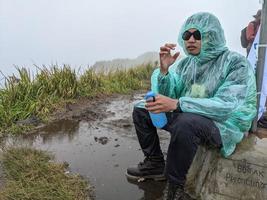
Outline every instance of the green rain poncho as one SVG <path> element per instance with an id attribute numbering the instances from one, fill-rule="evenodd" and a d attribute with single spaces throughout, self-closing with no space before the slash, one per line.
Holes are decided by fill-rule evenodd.
<path id="1" fill-rule="evenodd" d="M 178 43 L 185 51 L 187 56 L 171 66 L 167 75 L 161 75 L 159 68 L 154 71 L 151 78 L 152 84 L 152 91 L 172 98 L 179 99 L 181 110 L 185 112 L 195 113 L 212 119 L 220 131 L 223 144 L 221 151 L 222 155 L 226 157 L 233 153 L 237 144 L 243 139 L 245 133 L 250 129 L 251 123 L 256 114 L 256 86 L 254 73 L 250 65 L 245 57 L 237 53 L 229 51 L 225 44 L 224 32 L 218 19 L 213 15 L 209 13 L 197 13 L 188 18 L 182 27 L 178 39 Z M 201 33 L 201 50 L 200 54 L 196 56 L 190 55 L 186 52 L 185 45 L 182 36 L 185 31 L 192 28 L 197 28 Z"/>

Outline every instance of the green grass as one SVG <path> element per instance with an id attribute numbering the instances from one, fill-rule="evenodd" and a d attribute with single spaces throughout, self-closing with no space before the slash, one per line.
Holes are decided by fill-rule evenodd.
<path id="1" fill-rule="evenodd" d="M 80 97 L 93 98 L 99 95 L 107 95 L 115 93 L 126 94 L 134 90 L 149 89 L 149 81 L 151 74 L 154 69 L 152 65 L 140 66 L 126 70 L 118 70 L 111 72 L 107 72 L 97 73 L 93 70 L 89 69 L 79 76 L 70 66 L 65 65 L 61 67 L 54 66 L 40 70 L 36 76 L 32 78 L 31 73 L 24 68 L 17 68 L 19 81 L 15 81 L 11 78 L 6 80 L 5 88 L 0 89 L 0 137 L 8 134 L 27 133 L 33 126 L 19 125 L 16 122 L 35 116 L 44 121 L 48 119 L 50 114 L 54 111 L 60 108 L 60 106 L 69 101 L 73 102 Z M 53 157 L 41 151 L 27 148 L 11 148 L 3 152 L 2 164 L 5 176 L 5 183 L 0 192 L 0 199 L 3 200 L 64 200 L 80 200 L 91 199 L 88 195 L 88 184 L 80 176 L 76 175 L 66 174 L 66 165 L 52 162 Z"/>
<path id="2" fill-rule="evenodd" d="M 83 180 L 80 176 L 66 173 L 66 164 L 59 164 L 52 161 L 53 157 L 43 151 L 30 149 L 31 148 L 12 148 L 4 151 L 2 160 L 2 164 L 5 176 L 4 185 L 0 192 L 0 199 L 3 200 L 81 200 L 90 199 L 87 182 Z"/>
<path id="3" fill-rule="evenodd" d="M 97 73 L 90 68 L 78 77 L 77 72 L 67 65 L 61 67 L 57 66 L 53 66 L 49 68 L 40 69 L 34 80 L 31 76 L 30 72 L 23 68 L 17 68 L 19 81 L 17 82 L 11 78 L 6 80 L 5 88 L 0 89 L 0 135 L 4 135 L 10 133 L 23 133 L 30 128 L 26 126 L 20 126 L 16 124 L 17 121 L 26 119 L 34 116 L 46 121 L 51 113 L 57 109 L 67 101 L 72 101 L 80 97 L 88 97 L 92 98 L 98 95 L 103 94 L 107 95 L 115 93 L 126 94 L 134 90 L 143 89 L 148 89 L 149 86 L 148 81 L 154 68 L 149 64 L 145 66 L 139 66 L 126 70 L 118 70 L 107 73 Z"/>

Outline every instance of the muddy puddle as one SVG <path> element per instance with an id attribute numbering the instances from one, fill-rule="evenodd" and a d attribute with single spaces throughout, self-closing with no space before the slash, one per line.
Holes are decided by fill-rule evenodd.
<path id="1" fill-rule="evenodd" d="M 143 98 L 141 95 L 135 95 L 134 97 L 126 96 L 119 97 L 114 100 L 96 106 L 93 112 L 105 112 L 104 117 L 99 117 L 96 121 L 88 120 L 63 120 L 55 122 L 40 130 L 34 136 L 14 139 L 10 139 L 7 143 L 27 145 L 50 152 L 55 155 L 56 160 L 63 162 L 65 161 L 69 163 L 70 171 L 74 173 L 78 173 L 87 179 L 95 188 L 95 192 L 96 200 L 142 200 L 154 200 L 161 197 L 165 186 L 165 182 L 158 182 L 148 181 L 140 183 L 132 182 L 126 179 L 125 174 L 126 168 L 130 165 L 136 164 L 143 159 L 143 155 L 140 149 L 132 122 L 131 115 L 134 103 Z M 161 132 L 162 149 L 166 154 L 166 148 L 168 143 L 169 135 L 167 132 Z"/>
<path id="2" fill-rule="evenodd" d="M 126 168 L 143 160 L 143 155 L 139 146 L 133 125 L 131 115 L 134 103 L 142 99 L 142 95 L 138 94 L 133 96 L 121 96 L 101 104 L 95 105 L 87 113 L 93 113 L 96 120 L 85 116 L 78 118 L 57 121 L 40 130 L 33 136 L 8 140 L 7 143 L 12 144 L 16 144 L 29 145 L 39 149 L 45 150 L 55 155 L 56 160 L 63 162 L 65 161 L 69 163 L 71 172 L 80 174 L 92 184 L 95 188 L 95 200 L 152 200 L 161 199 L 166 182 L 157 182 L 149 181 L 138 183 L 127 180 L 125 176 Z M 169 134 L 163 131 L 159 133 L 162 149 L 166 156 L 167 147 L 169 139 Z M 267 142 L 264 139 L 259 142 L 259 147 L 266 149 Z"/>

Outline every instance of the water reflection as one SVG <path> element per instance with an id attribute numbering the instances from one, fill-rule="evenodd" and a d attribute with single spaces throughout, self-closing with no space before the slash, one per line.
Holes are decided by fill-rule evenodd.
<path id="1" fill-rule="evenodd" d="M 163 195 L 163 193 L 166 183 L 165 181 L 150 181 L 140 182 L 134 181 L 130 179 L 127 178 L 128 183 L 136 185 L 139 189 L 143 191 L 143 197 L 142 197 L 138 200 L 160 200 Z"/>
<path id="2" fill-rule="evenodd" d="M 78 173 L 90 181 L 96 190 L 96 200 L 128 199 L 126 200 L 156 200 L 161 199 L 166 182 L 145 181 L 140 183 L 129 180 L 125 177 L 125 171 L 130 165 L 135 164 L 143 160 L 143 155 L 140 149 L 132 122 L 131 115 L 132 110 L 131 103 L 128 99 L 120 99 L 117 101 L 111 101 L 103 112 L 115 113 L 103 119 L 98 119 L 94 121 L 81 121 L 63 120 L 55 122 L 40 130 L 34 135 L 21 138 L 8 138 L 5 143 L 16 144 L 27 144 L 39 149 L 46 150 L 54 154 L 57 160 L 61 162 L 66 160 L 70 165 L 70 171 Z M 260 147 L 262 153 L 266 154 L 267 140 L 262 140 L 255 144 L 255 141 L 252 137 L 243 148 L 241 145 L 238 149 L 243 149 L 247 151 L 250 146 Z M 159 131 L 162 149 L 164 154 L 166 155 L 169 139 L 169 134 L 164 131 Z M 105 144 L 103 144 L 103 139 L 105 139 Z"/>
<path id="3" fill-rule="evenodd" d="M 37 137 L 40 143 L 44 144 L 51 143 L 53 139 L 54 140 L 62 141 L 62 140 L 67 138 L 70 143 L 78 133 L 79 126 L 79 122 L 78 121 L 68 120 L 59 120 L 61 121 L 56 121 L 50 124 L 50 125 L 40 129 L 38 132 L 39 133 L 34 133 L 34 135 L 24 136 L 24 140 L 25 139 L 32 141 L 37 140 Z"/>

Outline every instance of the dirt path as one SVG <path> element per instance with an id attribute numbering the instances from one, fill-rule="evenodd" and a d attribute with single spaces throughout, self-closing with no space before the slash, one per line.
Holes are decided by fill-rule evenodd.
<path id="1" fill-rule="evenodd" d="M 125 176 L 125 171 L 128 166 L 137 163 L 143 159 L 143 155 L 140 149 L 135 132 L 131 116 L 132 110 L 135 103 L 143 98 L 142 94 L 137 93 L 132 95 L 116 95 L 105 98 L 100 97 L 92 101 L 83 99 L 74 104 L 68 104 L 61 112 L 55 113 L 49 125 L 45 126 L 40 126 L 34 134 L 24 137 L 6 140 L 6 144 L 29 145 L 39 149 L 46 150 L 54 154 L 57 160 L 61 162 L 68 162 L 70 167 L 71 172 L 80 174 L 92 184 L 95 188 L 96 200 L 115 200 L 119 199 L 136 200 L 154 200 L 162 198 L 165 182 L 144 182 L 138 183 L 127 180 Z M 159 132 L 162 150 L 165 156 L 169 139 L 169 134 L 163 131 Z M 265 153 L 266 142 L 260 141 L 257 146 Z"/>
<path id="2" fill-rule="evenodd" d="M 8 140 L 9 144 L 16 144 L 29 145 L 39 149 L 46 150 L 54 154 L 57 160 L 61 162 L 68 162 L 70 167 L 70 171 L 77 173 L 88 179 L 95 189 L 96 200 L 103 200 L 120 199 L 135 200 L 139 199 L 150 200 L 161 198 L 165 182 L 151 182 L 137 183 L 128 181 L 125 176 L 125 170 L 129 165 L 136 164 L 143 159 L 143 155 L 140 149 L 135 133 L 132 121 L 131 115 L 134 103 L 144 98 L 141 94 L 134 94 L 132 95 L 116 95 L 105 98 L 100 97 L 92 101 L 86 100 L 80 100 L 75 104 L 69 104 L 65 106 L 64 110 L 54 114 L 50 124 L 46 126 L 40 126 L 34 134 L 25 137 Z M 163 150 L 165 152 L 169 136 L 167 132 L 161 132 L 160 134 Z"/>

